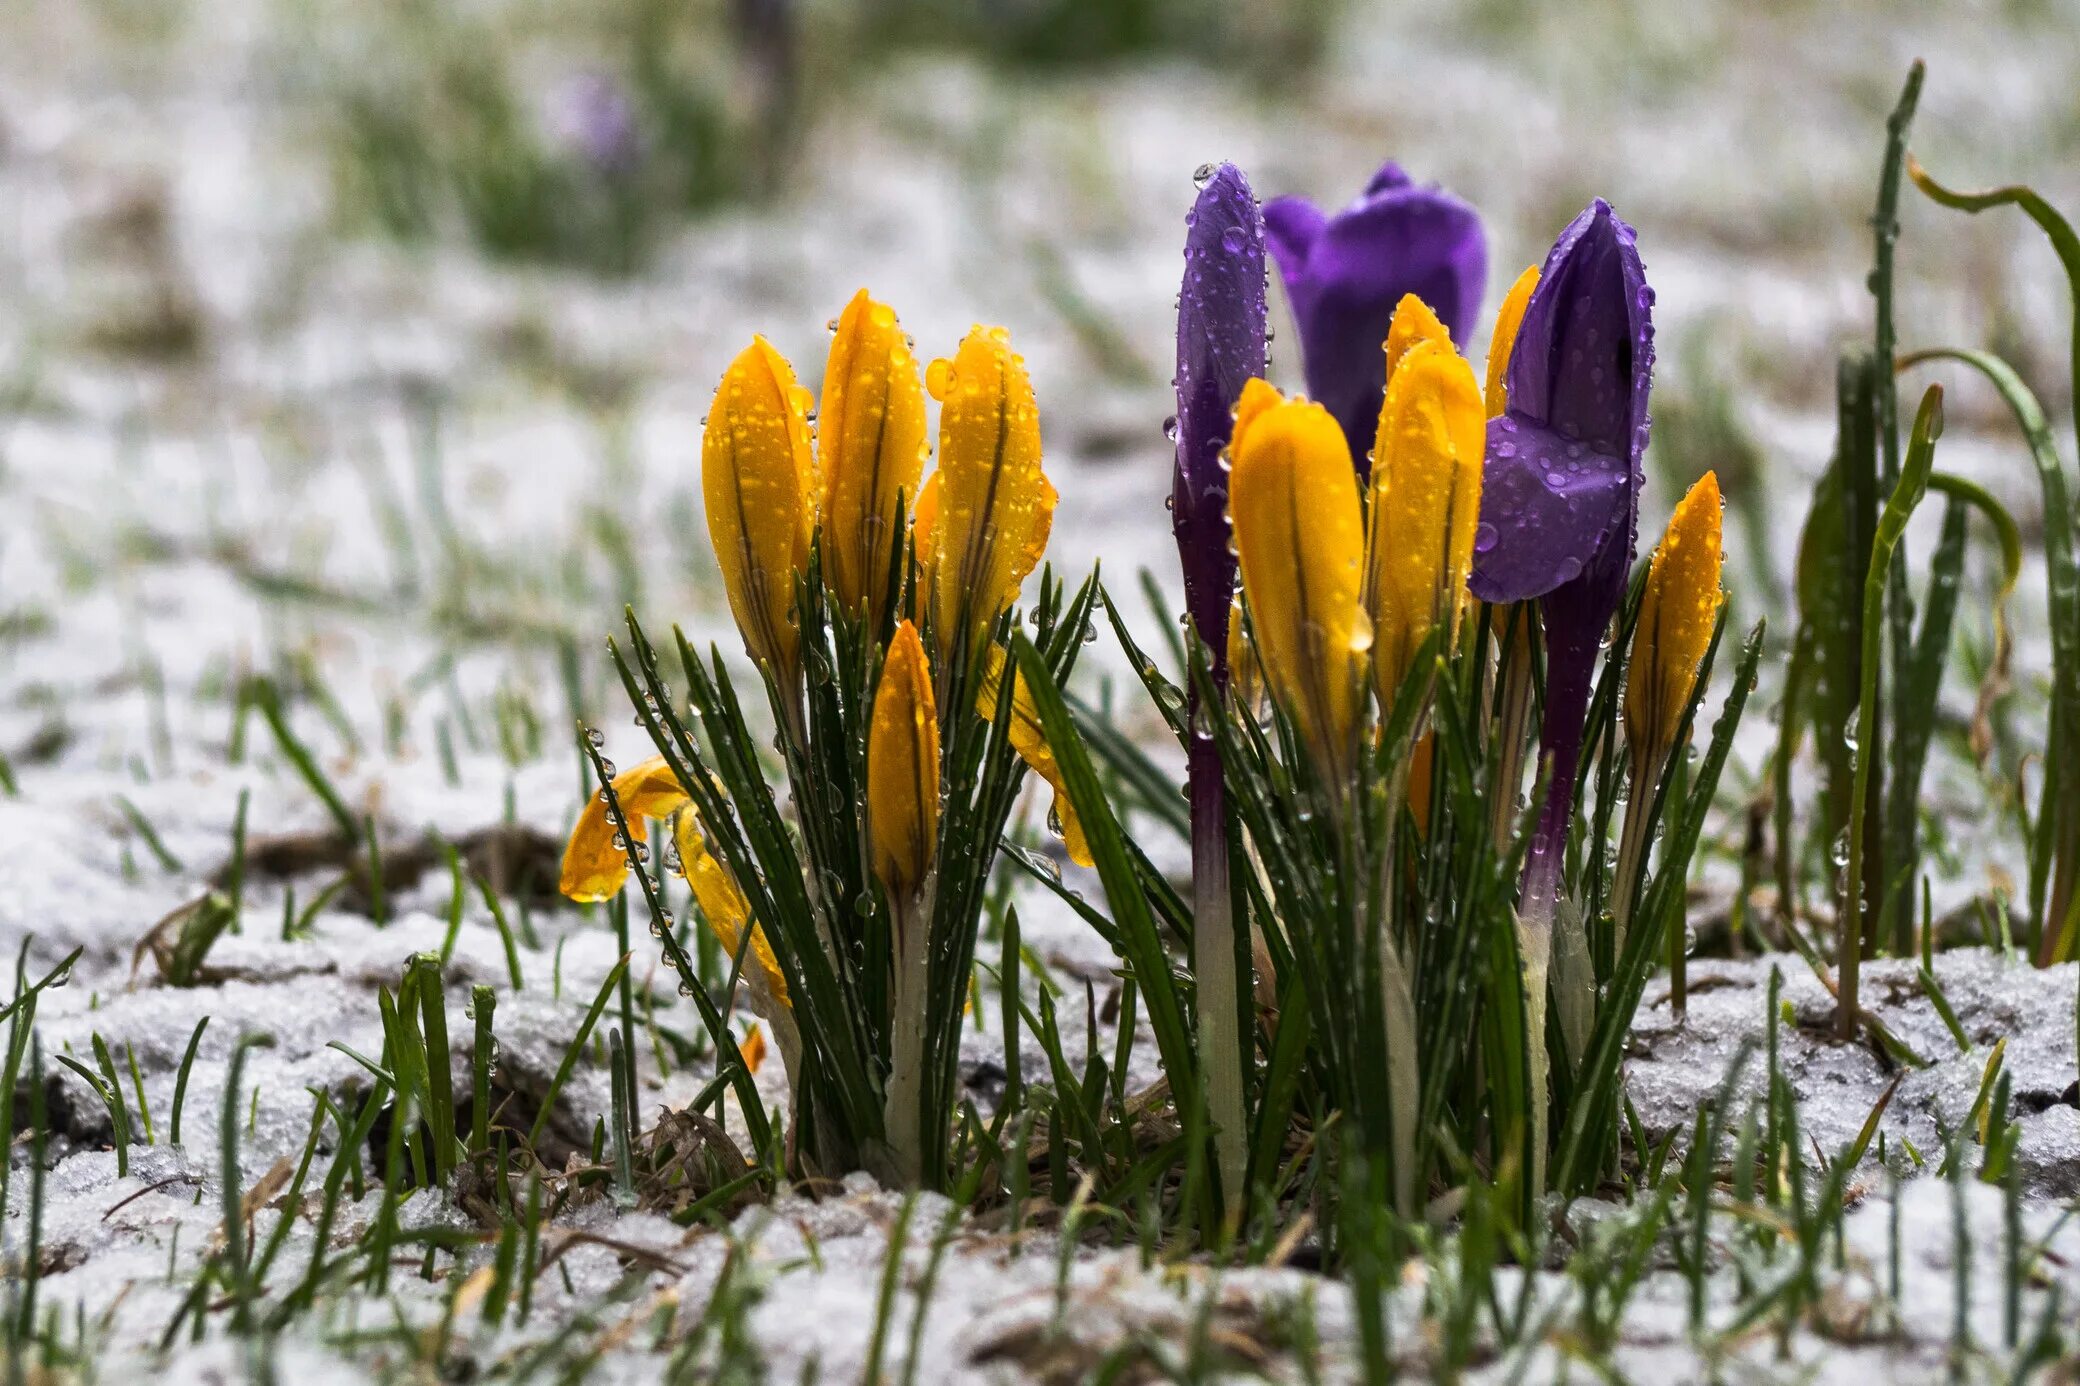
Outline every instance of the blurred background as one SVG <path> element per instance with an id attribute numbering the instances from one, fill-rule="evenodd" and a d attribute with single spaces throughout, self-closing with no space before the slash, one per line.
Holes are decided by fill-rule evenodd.
<path id="1" fill-rule="evenodd" d="M 1736 618 L 1781 613 L 1798 523 L 1831 441 L 1834 352 L 1869 326 L 1870 217 L 1887 111 L 1914 56 L 1931 65 L 1913 146 L 1936 173 L 1963 187 L 2027 179 L 2069 210 L 2080 205 L 2080 2 L 2065 0 L 1506 3 L 1500 0 L 410 0 L 72 0 L 0 10 L 0 750 L 14 774 L 57 764 L 163 783 L 213 784 L 247 678 L 271 676 L 340 760 L 447 767 L 425 794 L 529 801 L 554 822 L 575 802 L 567 753 L 569 715 L 611 708 L 599 646 L 624 604 L 716 634 L 723 608 L 698 508 L 698 422 L 726 359 L 762 331 L 816 384 L 832 315 L 860 285 L 895 305 L 928 360 L 977 320 L 1005 324 L 1033 366 L 1060 509 L 1053 559 L 1075 574 L 1102 558 L 1119 584 L 1145 564 L 1166 584 L 1171 311 L 1195 166 L 1233 158 L 1260 191 L 1345 202 L 1386 156 L 1472 200 L 1490 226 L 1492 278 L 1480 318 L 1589 197 L 1604 194 L 1638 227 L 1662 335 L 1644 538 L 1658 531 L 1678 486 L 1714 466 L 1731 498 Z M 1902 269 L 1902 344 L 1996 344 L 2064 417 L 2068 304 L 2054 258 L 2020 216 L 1963 219 L 1907 194 Z M 1956 398 L 1944 465 L 1982 476 L 2032 531 L 2042 520 L 2033 477 L 1989 395 Z M 1299 384 L 1294 337 L 1274 294 L 1275 376 Z M 2042 632 L 2040 568 L 2023 577 L 2017 624 Z M 1965 639 L 1989 640 L 1984 612 L 1967 607 Z"/>

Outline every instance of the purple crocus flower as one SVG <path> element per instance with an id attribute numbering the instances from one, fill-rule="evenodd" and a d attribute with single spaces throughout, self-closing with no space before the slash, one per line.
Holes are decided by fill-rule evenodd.
<path id="1" fill-rule="evenodd" d="M 1385 386 L 1384 345 L 1396 306 L 1405 294 L 1413 293 L 1444 322 L 1456 344 L 1464 344 L 1474 324 L 1485 284 L 1487 257 L 1484 233 L 1473 207 L 1439 187 L 1415 185 L 1396 162 L 1384 163 L 1357 200 L 1331 217 L 1303 198 L 1282 196 L 1263 208 L 1271 253 L 1277 260 L 1299 329 L 1307 391 L 1339 420 L 1362 476 L 1369 471 L 1369 457 Z"/>
<path id="2" fill-rule="evenodd" d="M 1641 461 L 1649 433 L 1648 402 L 1653 358 L 1652 291 L 1647 284 L 1632 229 L 1600 198 L 1571 223 L 1549 253 L 1519 329 L 1507 375 L 1507 410 L 1489 425 L 1480 518 L 1469 590 L 1491 604 L 1540 599 L 1547 653 L 1541 753 L 1552 760 L 1551 779 L 1527 866 L 1521 917 L 1550 921 L 1573 800 L 1573 790 L 1594 661 L 1624 592 L 1635 549 Z"/>
<path id="3" fill-rule="evenodd" d="M 1228 515 L 1227 472 L 1223 456 L 1232 432 L 1234 406 L 1246 382 L 1266 372 L 1265 221 L 1245 176 L 1231 164 L 1221 164 L 1203 184 L 1186 224 L 1185 270 L 1178 302 L 1173 520 L 1190 619 L 1209 656 L 1215 686 L 1226 686 L 1228 633 L 1237 572 Z M 1223 1195 L 1239 1208 L 1247 1154 L 1242 1085 L 1241 988 L 1236 969 L 1222 767 L 1214 738 L 1194 730 L 1187 755 L 1192 827 L 1195 935 L 1193 966 L 1199 989 L 1200 1039 Z M 1198 690 L 1192 686 L 1190 726 L 1198 728 Z"/>
<path id="4" fill-rule="evenodd" d="M 628 172 L 640 156 L 640 134 L 633 104 L 619 84 L 603 73 L 587 71 L 565 81 L 558 93 L 555 122 L 557 135 L 563 145 L 596 171 L 610 176 Z"/>
<path id="5" fill-rule="evenodd" d="M 1244 383 L 1266 371 L 1265 222 L 1244 174 L 1232 164 L 1222 164 L 1205 183 L 1187 220 L 1185 272 L 1178 301 L 1175 442 L 1172 518 L 1183 572 L 1187 609 L 1212 660 L 1216 684 L 1226 685 L 1227 633 L 1237 570 L 1227 512 L 1227 472 L 1221 460 L 1230 438 L 1234 406 Z"/>

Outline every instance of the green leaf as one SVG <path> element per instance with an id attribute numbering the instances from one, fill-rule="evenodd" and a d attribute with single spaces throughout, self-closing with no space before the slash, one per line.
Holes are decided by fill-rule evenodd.
<path id="1" fill-rule="evenodd" d="M 2008 406 L 2024 436 L 2038 474 L 2043 501 L 2048 610 L 2052 648 L 2052 702 L 2045 758 L 2046 778 L 2039 822 L 2049 839 L 2049 849 L 2031 855 L 2031 908 L 2039 929 L 2039 964 L 2060 959 L 2053 921 L 2063 917 L 2046 902 L 2054 861 L 2059 865 L 2066 901 L 2072 899 L 2074 874 L 2080 871 L 2080 716 L 2080 515 L 2045 414 L 2034 394 L 2009 364 L 1990 352 L 1933 348 L 1905 357 L 1901 369 L 1933 360 L 1953 361 L 1971 367 L 1992 384 Z M 2080 244 L 2067 262 L 2069 273 L 2080 274 Z M 2076 280 L 2076 315 L 2080 315 L 2080 280 Z M 2080 340 L 2075 340 L 2076 362 L 2080 362 Z"/>

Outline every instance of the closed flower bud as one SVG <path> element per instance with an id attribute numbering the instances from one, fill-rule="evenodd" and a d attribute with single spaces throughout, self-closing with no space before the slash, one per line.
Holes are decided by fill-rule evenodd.
<path id="1" fill-rule="evenodd" d="M 897 628 L 886 655 L 874 701 L 868 744 L 868 832 L 873 870 L 891 896 L 908 898 L 922 885 L 932 860 L 938 832 L 940 772 L 940 750 L 938 716 L 928 660 L 915 625 L 905 620 Z"/>
<path id="2" fill-rule="evenodd" d="M 1672 748 L 1723 601 L 1722 582 L 1721 496 L 1715 473 L 1707 471 L 1677 505 L 1662 542 L 1652 557 L 1631 651 L 1625 707 L 1628 742 L 1636 755 L 1658 756 Z"/>
<path id="3" fill-rule="evenodd" d="M 821 536 L 825 575 L 840 606 L 850 614 L 866 611 L 876 627 L 885 607 L 898 505 L 915 507 L 926 447 L 924 398 L 916 361 L 893 311 L 859 291 L 838 318 L 824 378 L 818 426 L 818 453 L 822 473 Z"/>
<path id="4" fill-rule="evenodd" d="M 1440 623 L 1456 639 L 1477 526 L 1486 428 L 1482 399 L 1470 365 L 1442 340 L 1425 336 L 1401 357 L 1388 385 L 1377 434 L 1370 515 L 1368 591 L 1374 630 L 1374 675 L 1382 709 L 1389 708 L 1420 646 Z"/>
<path id="5" fill-rule="evenodd" d="M 807 568 L 817 490 L 808 419 L 810 399 L 784 358 L 761 336 L 740 354 L 726 371 L 707 418 L 702 451 L 702 482 L 708 525 L 731 608 L 752 660 L 790 683 L 799 670 L 799 634 L 794 615 L 796 576 Z"/>
<path id="6" fill-rule="evenodd" d="M 942 404 L 936 485 L 928 487 L 930 553 L 920 554 L 933 586 L 932 609 L 940 639 L 950 648 L 978 641 L 999 614 L 1015 602 L 1022 584 L 1045 552 L 1057 495 L 1042 471 L 1038 409 L 1026 370 L 1002 328 L 977 327 L 964 339 L 954 359 L 935 361 L 927 374 L 927 387 Z"/>
<path id="7" fill-rule="evenodd" d="M 1284 400 L 1271 385 L 1255 379 L 1244 388 L 1231 445 L 1230 507 L 1243 581 L 1264 674 L 1272 695 L 1298 728 L 1321 774 L 1333 783 L 1343 781 L 1350 767 L 1362 682 L 1362 662 L 1371 645 L 1370 623 L 1362 606 L 1364 530 L 1355 475 L 1341 428 L 1323 406 L 1304 400 Z"/>
<path id="8" fill-rule="evenodd" d="M 1504 413 L 1508 402 L 1507 375 L 1518 331 L 1527 305 L 1540 279 L 1540 267 L 1534 264 L 1521 273 L 1505 297 L 1498 311 L 1489 346 L 1484 395 L 1487 416 L 1492 419 Z"/>

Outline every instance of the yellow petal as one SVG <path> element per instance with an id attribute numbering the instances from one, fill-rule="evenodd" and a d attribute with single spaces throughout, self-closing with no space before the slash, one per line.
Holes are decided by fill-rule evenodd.
<path id="1" fill-rule="evenodd" d="M 1486 425 L 1480 392 L 1469 364 L 1438 339 L 1425 339 L 1403 355 L 1386 389 L 1374 451 L 1367 600 L 1374 627 L 1374 676 L 1382 708 L 1389 707 L 1420 645 L 1440 622 L 1456 640 L 1478 520 Z"/>
<path id="2" fill-rule="evenodd" d="M 624 831 L 608 822 L 605 795 L 596 793 L 588 800 L 570 836 L 562 862 L 559 887 L 564 896 L 583 902 L 606 900 L 619 893 L 629 872 L 625 849 L 614 841 Z M 688 801 L 665 759 L 651 758 L 616 775 L 611 783 L 626 823 L 626 830 L 638 843 L 647 840 L 647 821 L 652 818 L 669 818 Z"/>
<path id="3" fill-rule="evenodd" d="M 1397 305 L 1385 344 L 1386 370 L 1383 379 L 1391 381 L 1405 355 L 1418 344 L 1424 342 L 1439 342 L 1448 349 L 1452 347 L 1449 330 L 1429 307 L 1413 293 L 1404 295 Z M 1355 448 L 1360 440 L 1349 440 Z"/>
<path id="4" fill-rule="evenodd" d="M 671 823 L 682 869 L 708 926 L 727 958 L 735 959 L 747 924 L 751 929 L 751 941 L 746 963 L 747 970 L 753 970 L 778 1004 L 790 1005 L 786 979 L 761 928 L 751 921 L 750 905 L 727 869 L 708 850 L 694 811 L 689 807 L 678 813 Z"/>
<path id="5" fill-rule="evenodd" d="M 914 505 L 926 447 L 924 397 L 915 359 L 893 311 L 860 290 L 838 317 L 824 378 L 818 428 L 818 450 L 822 473 L 821 528 L 826 579 L 844 609 L 853 613 L 866 608 L 877 626 L 886 594 L 896 513 L 902 497 Z"/>
<path id="6" fill-rule="evenodd" d="M 1540 278 L 1540 267 L 1534 264 L 1521 273 L 1501 303 L 1491 338 L 1486 373 L 1485 399 L 1488 418 L 1497 417 L 1505 411 L 1507 403 L 1507 370 L 1517 334 L 1529 299 Z"/>
<path id="7" fill-rule="evenodd" d="M 1323 776 L 1339 780 L 1347 768 L 1358 714 L 1362 659 L 1371 644 L 1370 623 L 1361 605 L 1364 535 L 1355 475 L 1341 428 L 1320 404 L 1299 400 L 1268 403 L 1259 382 L 1251 382 L 1243 395 L 1252 412 L 1231 446 L 1230 512 L 1259 655 L 1271 693 L 1302 733 Z"/>
<path id="8" fill-rule="evenodd" d="M 1014 750 L 1031 770 L 1048 783 L 1054 793 L 1050 813 L 1059 825 L 1064 846 L 1072 862 L 1087 868 L 1095 864 L 1081 823 L 1070 798 L 1061 771 L 1043 732 L 1037 709 L 1022 672 L 1013 681 L 1013 699 L 1008 733 Z M 991 645 L 978 702 L 978 714 L 985 719 L 995 719 L 1006 656 L 1001 646 Z"/>
<path id="9" fill-rule="evenodd" d="M 748 1073 L 755 1075 L 761 1067 L 766 1056 L 767 1048 L 763 1033 L 757 1026 L 753 1026 L 746 1035 L 743 1043 L 739 1045 L 739 1052 Z"/>
<path id="10" fill-rule="evenodd" d="M 1049 536 L 1057 494 L 1041 470 L 1042 457 L 1037 405 L 1023 362 L 1010 348 L 1008 332 L 978 326 L 967 335 L 952 362 L 934 362 L 926 385 L 942 403 L 933 535 L 935 540 L 933 609 L 940 640 L 974 642 L 1017 596 L 1024 578 L 1038 565 Z"/>
<path id="11" fill-rule="evenodd" d="M 793 618 L 795 576 L 807 565 L 817 488 L 808 421 L 810 398 L 783 357 L 761 336 L 732 362 L 721 382 L 707 418 L 702 449 L 702 484 L 709 529 L 733 613 L 752 659 L 790 679 L 797 666 L 798 632 Z"/>
<path id="12" fill-rule="evenodd" d="M 1722 562 L 1721 497 L 1715 473 L 1706 472 L 1676 507 L 1662 542 L 1652 558 L 1631 652 L 1626 695 L 1627 736 L 1635 754 L 1659 754 L 1672 746 L 1724 598 L 1720 587 Z"/>
<path id="13" fill-rule="evenodd" d="M 919 579 L 922 591 L 929 593 L 936 591 L 937 553 L 937 526 L 940 486 L 940 473 L 935 471 L 923 480 L 915 501 L 911 530 L 912 551 L 920 570 Z"/>
<path id="14" fill-rule="evenodd" d="M 923 882 L 934 852 L 938 829 L 940 761 L 938 718 L 929 664 L 915 625 L 906 620 L 898 626 L 883 663 L 873 708 L 868 743 L 868 833 L 874 872 L 892 896 L 907 897 Z"/>

